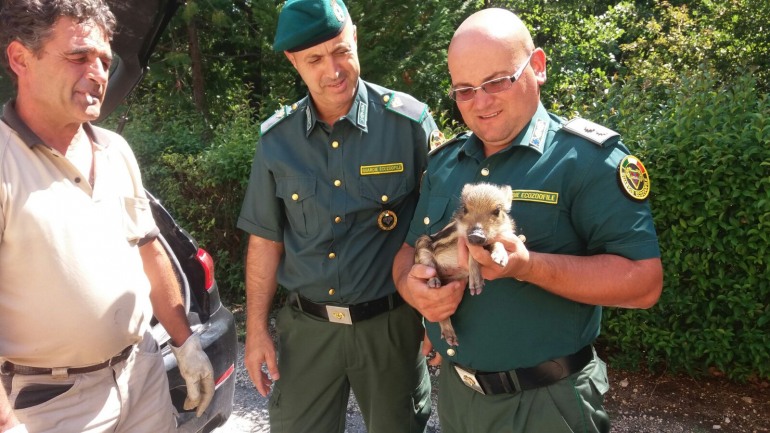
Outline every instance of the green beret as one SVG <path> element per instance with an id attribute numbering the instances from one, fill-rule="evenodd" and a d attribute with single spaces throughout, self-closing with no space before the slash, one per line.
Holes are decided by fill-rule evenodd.
<path id="1" fill-rule="evenodd" d="M 334 38 L 341 33 L 348 17 L 347 9 L 342 0 L 287 0 L 280 13 L 273 47 L 274 51 L 300 51 Z"/>

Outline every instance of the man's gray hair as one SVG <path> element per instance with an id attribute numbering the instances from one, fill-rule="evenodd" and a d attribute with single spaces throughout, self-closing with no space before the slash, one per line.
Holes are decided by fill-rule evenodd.
<path id="1" fill-rule="evenodd" d="M 44 44 L 51 35 L 54 26 L 59 18 L 66 17 L 74 19 L 77 23 L 92 22 L 103 30 L 105 35 L 111 40 L 116 27 L 116 20 L 105 0 L 1 0 L 0 5 L 0 49 L 2 53 L 0 61 L 12 79 L 16 80 L 15 74 L 10 70 L 7 55 L 7 47 L 14 41 L 18 41 L 35 54 L 39 54 Z"/>

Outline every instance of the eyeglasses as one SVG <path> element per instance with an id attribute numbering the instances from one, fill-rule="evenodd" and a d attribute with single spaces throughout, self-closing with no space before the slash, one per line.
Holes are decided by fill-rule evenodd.
<path id="1" fill-rule="evenodd" d="M 449 93 L 449 97 L 457 102 L 466 102 L 472 100 L 475 96 L 477 90 L 482 89 L 488 94 L 499 93 L 512 87 L 513 83 L 517 81 L 529 63 L 532 55 L 532 52 L 527 59 L 513 75 L 494 79 L 487 81 L 476 87 L 463 87 L 451 89 Z"/>

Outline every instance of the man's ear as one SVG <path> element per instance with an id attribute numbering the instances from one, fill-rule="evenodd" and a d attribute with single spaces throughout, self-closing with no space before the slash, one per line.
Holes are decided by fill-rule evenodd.
<path id="1" fill-rule="evenodd" d="M 34 54 L 25 46 L 18 41 L 12 41 L 6 49 L 6 52 L 10 68 L 17 76 L 21 76 L 28 68 L 28 63 L 30 56 Z"/>
<path id="2" fill-rule="evenodd" d="M 296 60 L 296 59 L 293 54 L 288 51 L 284 51 L 284 53 L 287 58 L 296 70 L 297 67 Z"/>
<path id="3" fill-rule="evenodd" d="M 532 55 L 530 62 L 536 77 L 538 84 L 542 86 L 547 80 L 547 75 L 546 71 L 547 67 L 547 59 L 544 51 L 540 48 L 536 48 Z"/>

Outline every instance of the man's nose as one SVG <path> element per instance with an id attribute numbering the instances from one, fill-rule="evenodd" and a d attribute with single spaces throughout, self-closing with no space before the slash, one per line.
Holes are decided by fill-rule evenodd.
<path id="1" fill-rule="evenodd" d="M 476 108 L 483 107 L 487 106 L 496 96 L 488 93 L 480 88 L 476 90 L 474 97 L 472 101 Z"/>
<path id="2" fill-rule="evenodd" d="M 97 58 L 89 64 L 88 78 L 102 85 L 106 84 L 108 77 L 109 71 L 109 67 L 102 60 Z"/>
<path id="3" fill-rule="evenodd" d="M 324 63 L 324 74 L 335 79 L 336 79 L 339 73 L 340 69 L 339 65 L 334 56 L 329 56 L 327 60 Z"/>

